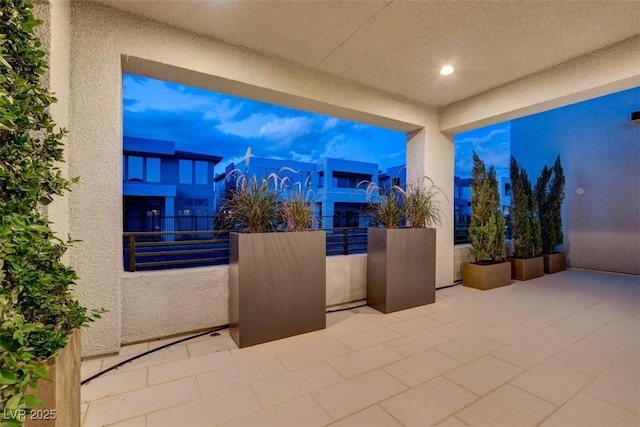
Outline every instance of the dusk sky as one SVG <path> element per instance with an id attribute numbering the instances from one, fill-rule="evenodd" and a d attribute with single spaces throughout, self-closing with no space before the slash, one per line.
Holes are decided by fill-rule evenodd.
<path id="1" fill-rule="evenodd" d="M 404 133 L 242 98 L 134 75 L 125 74 L 123 78 L 124 118 L 124 135 L 136 137 L 174 141 L 177 149 L 218 155 L 223 157 L 221 164 L 226 165 L 231 161 L 238 162 L 244 159 L 247 148 L 251 146 L 252 156 L 305 161 L 313 161 L 323 157 L 331 157 L 377 163 L 384 170 L 389 167 L 404 164 L 406 139 Z"/>
<path id="2" fill-rule="evenodd" d="M 378 163 L 381 170 L 406 163 L 406 139 L 404 133 L 317 114 L 140 76 L 125 74 L 123 78 L 124 136 L 173 141 L 178 149 L 223 156 L 222 165 L 243 160 L 247 149 L 251 146 L 252 156 L 303 161 L 314 161 L 323 157 L 330 157 Z M 499 176 L 508 176 L 510 135 L 508 122 L 456 135 L 455 176 L 467 177 L 471 175 L 472 151 L 475 150 L 487 165 L 495 165 Z"/>
<path id="3" fill-rule="evenodd" d="M 473 164 L 473 151 L 475 150 L 478 155 L 484 162 L 487 168 L 493 165 L 496 169 L 496 173 L 498 177 L 509 177 L 510 145 L 510 123 L 508 121 L 455 135 L 455 176 L 466 177 L 470 177 Z"/>

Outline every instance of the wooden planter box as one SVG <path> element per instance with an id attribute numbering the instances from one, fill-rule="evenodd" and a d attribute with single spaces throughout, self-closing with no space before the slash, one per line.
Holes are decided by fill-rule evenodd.
<path id="1" fill-rule="evenodd" d="M 546 254 L 543 255 L 544 261 L 544 273 L 551 274 L 566 270 L 566 254 L 562 252 L 558 252 L 560 253 Z"/>
<path id="2" fill-rule="evenodd" d="M 48 380 L 42 380 L 38 382 L 39 391 L 35 395 L 45 402 L 45 406 L 37 408 L 28 416 L 24 426 L 29 427 L 61 427 L 80 426 L 80 393 L 81 371 L 80 338 L 80 332 L 76 330 L 68 338 L 67 345 L 49 364 Z"/>
<path id="3" fill-rule="evenodd" d="M 544 258 L 540 256 L 538 257 L 521 259 L 519 258 L 508 258 L 511 263 L 512 278 L 517 280 L 524 281 L 543 276 L 544 274 Z"/>
<path id="4" fill-rule="evenodd" d="M 511 283 L 511 264 L 508 262 L 502 262 L 500 263 L 484 265 L 472 263 L 463 263 L 462 267 L 463 279 L 463 285 L 469 287 L 482 290 L 488 290 L 512 284 Z"/>
<path id="5" fill-rule="evenodd" d="M 368 228 L 367 267 L 367 304 L 372 307 L 384 313 L 389 313 L 435 302 L 435 250 L 436 230 L 432 228 L 384 229 Z"/>
<path id="6" fill-rule="evenodd" d="M 229 297 L 230 335 L 239 347 L 245 347 L 326 328 L 326 239 L 324 230 L 303 232 L 256 233 L 230 233 Z"/>

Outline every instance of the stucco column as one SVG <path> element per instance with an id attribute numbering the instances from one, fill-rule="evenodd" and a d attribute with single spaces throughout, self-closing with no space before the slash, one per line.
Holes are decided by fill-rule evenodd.
<path id="1" fill-rule="evenodd" d="M 443 195 L 440 200 L 443 211 L 443 217 L 441 226 L 437 227 L 436 236 L 436 287 L 453 284 L 454 278 L 454 253 L 453 236 L 454 210 L 453 206 L 454 196 L 453 155 L 452 141 L 440 132 L 434 118 L 434 123 L 418 131 L 407 133 L 407 182 L 415 182 L 423 175 L 429 176 L 443 191 Z"/>
<path id="2" fill-rule="evenodd" d="M 60 26 L 71 33 L 71 57 L 70 112 L 71 124 L 67 147 L 71 175 L 81 177 L 70 196 L 70 232 L 73 237 L 80 240 L 70 251 L 71 263 L 79 276 L 77 291 L 81 304 L 91 308 L 104 308 L 108 311 L 98 320 L 82 331 L 82 355 L 86 356 L 112 353 L 120 350 L 122 325 L 120 276 L 123 272 L 122 214 L 123 210 L 122 181 L 122 81 L 121 56 L 119 50 L 103 45 L 107 38 L 94 35 L 100 26 L 109 26 L 105 21 L 98 21 L 101 25 L 84 25 L 85 17 L 77 15 L 81 2 L 71 2 L 71 22 L 61 22 Z"/>

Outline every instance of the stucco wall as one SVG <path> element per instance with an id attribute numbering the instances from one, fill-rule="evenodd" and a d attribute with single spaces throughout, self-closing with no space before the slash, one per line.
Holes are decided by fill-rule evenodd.
<path id="1" fill-rule="evenodd" d="M 567 252 L 567 261 L 570 266 L 575 267 L 636 274 L 640 274 L 640 195 L 638 187 L 640 180 L 640 126 L 630 121 L 631 111 L 640 111 L 640 87 L 517 120 L 511 121 L 511 152 L 525 167 L 534 185 L 544 164 L 552 165 L 557 155 L 561 156 L 566 178 L 566 197 L 562 213 L 564 225 L 565 243 L 562 248 Z M 583 188 L 584 194 L 576 195 L 577 188 Z"/>
<path id="2" fill-rule="evenodd" d="M 122 313 L 122 342 L 127 343 L 152 339 L 223 325 L 229 323 L 228 310 L 228 266 L 204 267 L 133 273 L 125 272 L 121 273 Z M 326 274 L 327 297 L 326 302 L 327 306 L 360 300 L 366 298 L 366 254 L 327 257 Z"/>
<path id="3" fill-rule="evenodd" d="M 34 14 L 44 22 L 41 26 L 36 27 L 36 32 L 42 43 L 42 49 L 49 54 L 47 58 L 50 65 L 44 76 L 44 81 L 59 101 L 49 108 L 59 128 L 69 128 L 70 122 L 70 55 L 71 33 L 71 11 L 69 2 L 57 2 L 51 3 L 44 0 L 34 1 Z M 46 207 L 48 217 L 53 223 L 53 229 L 61 238 L 65 238 L 69 234 L 70 220 L 70 206 L 68 197 L 55 197 L 54 202 Z M 69 177 L 69 171 L 68 164 L 64 162 L 56 165 L 61 171 L 64 177 Z M 63 152 L 65 161 L 68 160 L 68 151 Z M 63 261 L 68 262 L 68 256 Z"/>
<path id="4" fill-rule="evenodd" d="M 74 237 L 83 240 L 71 253 L 71 259 L 81 278 L 78 291 L 82 303 L 91 307 L 104 307 L 110 311 L 83 333 L 83 356 L 117 351 L 121 342 L 121 276 L 122 185 L 121 180 L 122 124 L 122 71 L 131 72 L 336 116 L 408 132 L 423 129 L 412 137 L 408 144 L 408 164 L 417 174 L 426 173 L 449 194 L 453 187 L 453 144 L 439 132 L 437 112 L 394 96 L 320 73 L 288 62 L 247 51 L 89 2 L 72 2 L 71 61 L 71 135 L 68 147 L 71 174 L 80 176 L 81 180 L 70 199 L 70 231 Z M 453 275 L 452 217 L 447 216 L 438 237 L 437 285 L 451 283 Z M 451 202 L 445 202 L 445 211 L 452 212 Z"/>

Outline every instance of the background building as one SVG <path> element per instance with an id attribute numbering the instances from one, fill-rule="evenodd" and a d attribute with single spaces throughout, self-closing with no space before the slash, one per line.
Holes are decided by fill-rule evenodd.
<path id="1" fill-rule="evenodd" d="M 214 199 L 213 182 L 214 168 L 220 161 L 222 157 L 175 150 L 174 142 L 130 137 L 124 136 L 123 145 L 123 231 L 164 231 L 205 230 L 213 228 Z"/>

